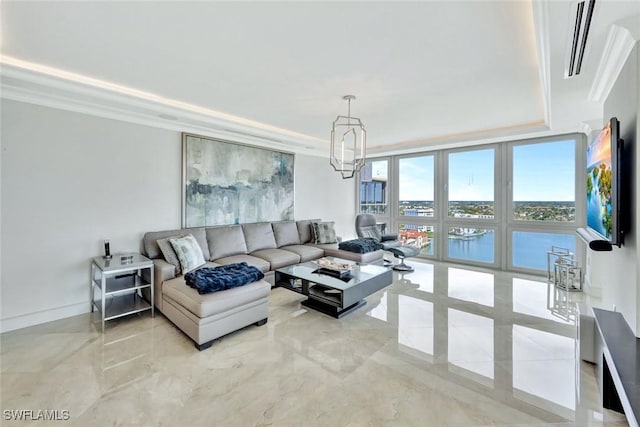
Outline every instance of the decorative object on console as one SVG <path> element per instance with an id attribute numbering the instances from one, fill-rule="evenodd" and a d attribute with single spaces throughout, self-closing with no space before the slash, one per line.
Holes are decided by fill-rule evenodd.
<path id="1" fill-rule="evenodd" d="M 563 290 L 570 291 L 582 291 L 582 272 L 576 261 L 575 256 L 569 249 L 553 246 L 547 253 L 547 265 L 548 281 Z"/>
<path id="2" fill-rule="evenodd" d="M 168 238 L 180 261 L 182 272 L 186 274 L 186 273 L 199 267 L 205 264 L 205 261 L 202 250 L 194 236 L 190 234 L 180 238 Z"/>
<path id="3" fill-rule="evenodd" d="M 286 153 L 213 139 L 184 133 L 183 141 L 183 228 L 189 228 L 216 225 L 274 221 L 294 220 L 294 154 Z"/>
<path id="4" fill-rule="evenodd" d="M 336 171 L 341 173 L 343 179 L 352 178 L 356 172 L 360 170 L 365 163 L 366 157 L 366 131 L 362 122 L 359 118 L 350 116 L 350 101 L 355 99 L 355 95 L 346 95 L 342 98 L 348 102 L 348 116 L 339 116 L 334 120 L 331 135 L 330 158 L 330 164 Z"/>
<path id="5" fill-rule="evenodd" d="M 111 259 L 110 247 L 110 243 L 109 240 L 104 240 L 104 245 L 105 255 L 102 257 L 105 259 Z"/>

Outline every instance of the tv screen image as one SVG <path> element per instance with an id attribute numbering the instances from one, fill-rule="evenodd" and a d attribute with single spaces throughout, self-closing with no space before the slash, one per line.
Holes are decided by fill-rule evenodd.
<path id="1" fill-rule="evenodd" d="M 615 198 L 612 168 L 612 151 L 615 156 L 616 148 L 611 145 L 615 143 L 612 139 L 612 131 L 611 124 L 612 120 L 607 123 L 598 136 L 587 148 L 587 225 L 608 240 L 612 240 L 612 230 L 615 212 L 614 202 Z"/>

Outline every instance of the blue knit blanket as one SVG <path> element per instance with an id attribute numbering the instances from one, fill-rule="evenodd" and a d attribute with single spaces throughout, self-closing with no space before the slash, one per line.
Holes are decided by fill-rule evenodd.
<path id="1" fill-rule="evenodd" d="M 245 262 L 226 265 L 213 268 L 205 267 L 185 274 L 185 280 L 187 285 L 197 290 L 199 294 L 205 294 L 233 288 L 248 284 L 264 278 L 264 274 L 257 268 L 249 265 Z"/>
<path id="2" fill-rule="evenodd" d="M 351 252 L 358 253 L 366 253 L 375 251 L 383 248 L 383 245 L 377 242 L 371 238 L 361 238 L 342 242 L 339 245 L 339 249 Z"/>

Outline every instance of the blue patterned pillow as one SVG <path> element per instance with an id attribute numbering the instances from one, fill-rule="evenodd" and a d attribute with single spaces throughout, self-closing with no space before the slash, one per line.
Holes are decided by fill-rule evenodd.
<path id="1" fill-rule="evenodd" d="M 169 238 L 169 241 L 179 259 L 183 274 L 195 269 L 205 264 L 203 253 L 197 241 L 193 235 L 189 234 L 180 238 Z"/>

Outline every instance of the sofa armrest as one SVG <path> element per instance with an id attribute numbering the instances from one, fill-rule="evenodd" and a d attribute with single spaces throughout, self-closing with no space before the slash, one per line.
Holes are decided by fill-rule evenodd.
<path id="1" fill-rule="evenodd" d="M 157 308 L 162 312 L 162 288 L 163 282 L 172 279 L 176 277 L 175 270 L 175 266 L 169 263 L 163 259 L 153 259 L 154 269 L 154 303 Z"/>
<path id="2" fill-rule="evenodd" d="M 381 242 L 389 241 L 398 239 L 398 235 L 396 234 L 386 234 L 381 236 Z"/>

